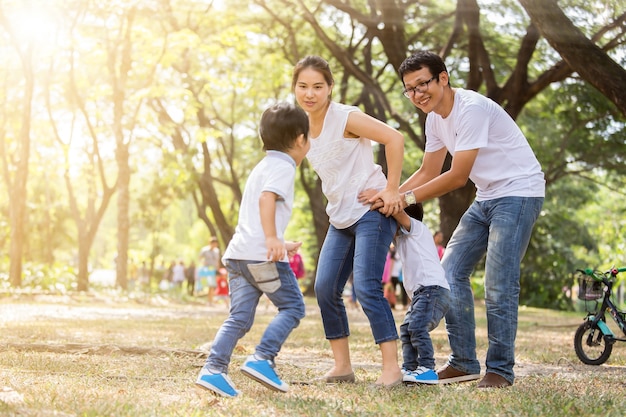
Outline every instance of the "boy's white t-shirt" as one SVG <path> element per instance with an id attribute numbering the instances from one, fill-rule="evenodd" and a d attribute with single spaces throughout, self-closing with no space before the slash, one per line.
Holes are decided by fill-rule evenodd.
<path id="1" fill-rule="evenodd" d="M 545 197 L 545 179 L 539 163 L 521 130 L 505 110 L 492 100 L 473 91 L 456 87 L 453 107 L 451 113 L 445 118 L 431 111 L 427 116 L 425 128 L 426 138 L 426 152 L 433 152 L 445 147 L 452 156 L 459 151 L 479 149 L 475 162 L 469 176 L 477 188 L 476 200 L 481 201 L 510 196 L 527 197 Z"/>
<path id="2" fill-rule="evenodd" d="M 267 247 L 265 241 L 265 236 L 261 223 L 259 207 L 259 199 L 262 192 L 267 191 L 273 192 L 279 196 L 276 202 L 276 211 L 275 220 L 277 237 L 284 242 L 284 234 L 291 216 L 294 197 L 294 186 L 296 170 L 296 163 L 287 153 L 269 150 L 267 154 L 254 168 L 247 179 L 240 207 L 238 221 L 235 232 L 224 253 L 222 259 L 229 259 L 259 261 L 267 261 Z M 288 262 L 287 253 L 285 255 L 283 262 Z"/>
<path id="3" fill-rule="evenodd" d="M 322 190 L 328 201 L 326 209 L 331 224 L 338 229 L 344 229 L 354 224 L 369 210 L 369 206 L 364 205 L 358 201 L 358 194 L 365 189 L 374 189 L 381 190 L 386 187 L 387 181 L 380 165 L 375 164 L 373 154 L 371 141 L 367 138 L 348 138 L 344 137 L 348 116 L 352 111 L 360 111 L 358 107 L 331 102 L 324 120 L 323 130 L 317 138 L 310 138 L 311 145 L 307 158 L 322 181 Z"/>
<path id="4" fill-rule="evenodd" d="M 404 227 L 400 227 L 399 233 L 396 235 L 395 245 L 402 262 L 403 285 L 409 297 L 412 298 L 415 291 L 424 286 L 439 286 L 450 290 L 448 282 L 445 277 L 445 273 L 439 258 L 434 240 L 427 226 L 415 219 L 411 218 L 411 230 L 407 231 Z"/>

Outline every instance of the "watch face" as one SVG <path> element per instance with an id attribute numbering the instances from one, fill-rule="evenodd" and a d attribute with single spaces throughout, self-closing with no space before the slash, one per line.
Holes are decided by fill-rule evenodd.
<path id="1" fill-rule="evenodd" d="M 414 194 L 411 192 L 409 192 L 405 194 L 404 198 L 407 205 L 411 205 L 416 203 L 416 200 Z"/>

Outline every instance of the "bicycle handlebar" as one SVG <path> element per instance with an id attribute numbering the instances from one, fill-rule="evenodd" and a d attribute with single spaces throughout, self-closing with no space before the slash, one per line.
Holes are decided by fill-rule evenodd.
<path id="1" fill-rule="evenodd" d="M 615 278 L 620 272 L 626 272 L 626 266 L 618 268 L 614 267 L 609 270 L 603 273 L 599 271 L 594 270 L 593 268 L 587 268 L 584 270 L 578 270 L 578 271 L 599 281 L 601 281 L 609 276 Z"/>

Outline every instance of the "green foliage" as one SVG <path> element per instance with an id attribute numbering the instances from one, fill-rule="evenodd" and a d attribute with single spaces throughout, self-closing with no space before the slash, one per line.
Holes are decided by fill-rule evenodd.
<path id="1" fill-rule="evenodd" d="M 56 262 L 51 265 L 37 263 L 25 263 L 23 270 L 23 287 L 30 291 L 38 293 L 43 292 L 57 294 L 64 294 L 76 290 L 77 284 L 76 280 L 77 270 L 66 262 Z M 8 292 L 12 290 L 7 273 L 2 272 L 0 275 L 0 291 L 4 292 Z M 8 259 L 4 258 L 0 263 L 2 271 L 7 271 Z"/>
<path id="2" fill-rule="evenodd" d="M 548 90 L 539 95 L 524 117 L 520 118 L 520 123 L 529 125 L 532 130 L 530 134 L 531 140 L 536 138 L 533 144 L 539 144 L 543 164 L 547 166 L 551 181 L 557 180 L 568 172 L 590 177 L 593 170 L 600 169 L 604 172 L 611 171 L 621 175 L 625 173 L 624 155 L 626 155 L 626 118 L 618 114 L 612 104 L 589 85 L 581 82 L 562 83 L 561 88 Z"/>
<path id="3" fill-rule="evenodd" d="M 613 245 L 624 240 L 612 233 L 607 233 L 603 224 L 623 218 L 618 207 L 624 207 L 619 201 L 624 198 L 607 199 L 607 190 L 599 184 L 619 188 L 620 178 L 626 171 L 623 157 L 626 153 L 626 137 L 624 131 L 624 117 L 616 114 L 614 106 L 594 89 L 579 80 L 572 79 L 560 84 L 560 88 L 551 88 L 544 91 L 528 105 L 517 120 L 535 151 L 545 172 L 547 181 L 546 198 L 542 214 L 537 224 L 527 253 L 522 265 L 521 288 L 521 304 L 562 309 L 572 309 L 571 293 L 576 269 L 603 263 L 609 252 L 601 249 L 603 245 Z M 602 207 L 605 211 L 600 214 L 594 212 Z"/>
<path id="4" fill-rule="evenodd" d="M 626 211 L 626 201 L 622 195 L 615 195 L 606 187 L 590 181 L 569 179 L 553 185 L 549 190 L 541 217 L 538 222 L 522 267 L 521 287 L 521 304 L 571 310 L 576 305 L 571 302 L 577 295 L 572 293 L 572 287 L 578 283 L 574 282 L 576 269 L 589 267 L 606 270 L 614 266 L 626 266 L 626 222 L 624 215 Z M 607 177 L 596 179 L 600 182 Z"/>
<path id="5" fill-rule="evenodd" d="M 579 222 L 589 224 L 597 244 L 597 251 L 589 251 L 582 249 L 576 254 L 585 263 L 584 267 L 591 267 L 595 269 L 606 270 L 614 266 L 620 267 L 626 265 L 626 200 L 623 192 L 614 191 L 615 187 L 611 187 L 612 181 L 598 187 L 598 191 L 593 197 L 594 203 L 585 206 L 576 214 Z M 620 276 L 621 282 L 625 279 Z"/>

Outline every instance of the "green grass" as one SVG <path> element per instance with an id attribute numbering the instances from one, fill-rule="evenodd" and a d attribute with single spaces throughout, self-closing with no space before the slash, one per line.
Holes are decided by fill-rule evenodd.
<path id="1" fill-rule="evenodd" d="M 497 390 L 477 390 L 475 382 L 443 386 L 405 386 L 390 390 L 377 390 L 370 387 L 380 373 L 380 354 L 372 339 L 368 323 L 361 311 L 351 311 L 351 352 L 358 383 L 332 386 L 308 382 L 324 373 L 333 362 L 314 300 L 307 300 L 307 316 L 286 342 L 276 361 L 278 374 L 292 385 L 287 394 L 270 391 L 239 373 L 238 368 L 257 343 L 263 330 L 276 311 L 261 301 L 255 326 L 238 344 L 232 358 L 230 376 L 244 395 L 233 399 L 217 397 L 196 388 L 193 382 L 206 357 L 205 350 L 227 314 L 226 308 L 209 308 L 200 302 L 186 302 L 161 299 L 142 300 L 88 296 L 59 298 L 0 298 L 0 397 L 10 389 L 22 397 L 17 401 L 0 402 L 0 415 L 7 416 L 399 416 L 409 415 L 430 416 L 623 416 L 626 409 L 625 391 L 626 345 L 617 344 L 607 364 L 597 367 L 583 365 L 575 356 L 572 341 L 575 330 L 584 316 L 580 313 L 567 313 L 521 307 L 516 353 L 516 382 L 512 388 Z M 438 366 L 443 364 L 450 353 L 443 324 L 432 332 Z M 482 363 L 487 345 L 484 310 L 479 304 L 476 310 L 478 353 Z M 403 311 L 396 311 L 397 322 L 402 321 Z"/>

